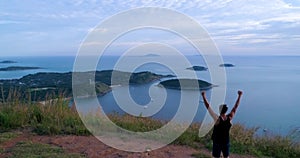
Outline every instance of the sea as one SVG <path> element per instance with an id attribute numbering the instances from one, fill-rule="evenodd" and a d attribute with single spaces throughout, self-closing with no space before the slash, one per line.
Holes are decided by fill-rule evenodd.
<path id="1" fill-rule="evenodd" d="M 300 134 L 300 56 L 222 56 L 224 63 L 230 63 L 236 66 L 225 68 L 226 78 L 225 85 L 216 85 L 226 87 L 225 102 L 231 109 L 237 98 L 237 91 L 242 89 L 243 93 L 240 105 L 233 121 L 235 123 L 240 123 L 250 127 L 259 127 L 258 132 L 268 132 L 285 136 L 296 133 Z M 181 100 L 181 95 L 190 96 L 189 100 L 193 100 L 194 94 L 200 94 L 199 91 L 166 89 L 157 86 L 159 81 L 155 81 L 150 83 L 142 85 L 114 86 L 113 90 L 117 92 L 124 92 L 129 91 L 130 96 L 135 103 L 143 107 L 151 109 L 150 105 L 155 107 L 156 97 L 165 96 L 163 102 L 156 103 L 160 106 L 150 113 L 139 111 L 140 115 L 168 121 L 173 118 L 178 111 Z M 68 72 L 73 71 L 74 62 L 77 57 L 71 56 L 48 56 L 36 57 L 0 57 L 0 61 L 9 60 L 15 61 L 18 63 L 0 64 L 0 68 L 11 66 L 28 66 L 41 67 L 41 69 L 16 71 L 0 71 L 0 79 L 13 79 L 20 78 L 26 75 L 41 72 Z M 132 66 L 136 62 L 144 62 L 143 64 L 134 68 L 133 72 L 148 71 L 164 75 L 175 74 L 179 71 L 187 74 L 192 73 L 196 73 L 198 78 L 209 82 L 211 81 L 210 70 L 206 71 L 196 71 L 188 70 L 179 64 L 182 60 L 175 57 L 168 57 L 166 63 L 176 63 L 167 66 L 162 63 L 153 62 L 155 58 L 161 58 L 158 56 L 132 56 L 127 64 Z M 122 107 L 127 106 L 131 103 L 127 95 L 115 96 L 112 91 L 98 98 L 101 106 L 106 113 L 118 113 L 123 114 L 127 112 Z M 115 69 L 115 65 L 122 56 L 102 56 L 99 61 L 96 70 L 104 70 Z M 206 110 L 201 99 L 198 103 L 195 117 L 193 119 L 194 122 L 202 122 Z M 191 56 L 185 56 L 192 66 L 207 66 L 203 57 L 190 55 Z M 207 90 L 207 95 L 210 100 L 211 90 Z M 189 102 L 186 102 L 183 108 L 189 108 Z M 124 101 L 120 103 L 117 101 L 116 97 Z M 149 58 L 149 63 L 145 62 Z"/>

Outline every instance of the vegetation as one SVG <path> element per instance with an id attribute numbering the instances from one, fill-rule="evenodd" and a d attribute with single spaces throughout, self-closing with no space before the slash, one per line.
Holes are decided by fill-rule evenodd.
<path id="1" fill-rule="evenodd" d="M 213 85 L 212 84 L 202 80 L 190 79 L 169 79 L 171 80 L 166 80 L 159 83 L 161 85 L 167 88 L 174 89 L 178 89 L 197 90 L 202 89 L 200 90 L 209 89 L 213 87 Z M 198 83 L 198 87 L 196 86 Z"/>
<path id="2" fill-rule="evenodd" d="M 53 99 L 54 98 L 49 99 L 42 104 L 37 102 L 23 101 L 15 99 L 4 99 L 8 102 L 0 102 L 0 144 L 19 135 L 15 131 L 21 131 L 24 129 L 29 130 L 40 135 L 57 135 L 61 134 L 66 135 L 70 134 L 75 135 L 90 135 L 90 133 L 83 124 L 76 110 L 69 107 L 69 101 L 64 99 L 65 98 L 62 94 L 59 98 Z M 299 142 L 293 140 L 295 135 L 290 135 L 294 137 L 288 137 L 269 135 L 256 136 L 256 132 L 259 128 L 247 128 L 240 124 L 235 124 L 231 130 L 231 153 L 253 155 L 259 157 L 285 157 L 294 158 L 300 157 L 300 146 Z M 123 128 L 132 131 L 136 131 L 143 132 L 157 129 L 163 126 L 166 122 L 149 118 L 139 117 L 128 115 L 111 114 L 109 117 L 114 123 Z M 211 132 L 201 139 L 198 135 L 200 124 L 192 124 L 182 135 L 173 142 L 173 144 L 182 145 L 187 145 L 198 149 L 207 148 L 211 150 L 212 147 Z M 61 157 L 61 154 L 65 155 L 61 149 L 50 146 L 44 146 L 40 144 L 36 144 L 29 142 L 25 142 L 17 145 L 13 152 L 15 157 L 19 157 L 18 153 L 24 153 L 23 148 L 35 148 L 35 146 L 42 146 L 38 154 L 50 154 L 50 152 L 43 153 L 46 151 L 55 151 L 53 157 Z M 208 155 L 200 154 L 201 153 L 193 155 L 196 157 L 205 157 Z M 28 150 L 28 154 L 34 155 L 38 153 Z M 102 120 L 94 120 L 98 122 Z M 67 155 L 66 157 L 71 157 Z"/>
<path id="3" fill-rule="evenodd" d="M 145 57 L 160 57 L 160 55 L 151 53 L 149 54 L 143 56 Z"/>
<path id="4" fill-rule="evenodd" d="M 41 69 L 40 67 L 35 67 L 21 66 L 9 66 L 11 67 L 0 68 L 0 71 L 13 71 L 26 70 Z"/>
<path id="5" fill-rule="evenodd" d="M 135 84 L 143 84 L 148 83 L 153 81 L 158 80 L 165 77 L 174 77 L 170 75 L 159 75 L 148 71 L 135 73 L 125 72 L 113 70 L 105 70 L 96 73 L 95 80 L 106 84 L 109 85 L 115 84 L 114 85 L 118 84 L 122 85 Z"/>
<path id="6" fill-rule="evenodd" d="M 200 71 L 204 71 L 208 70 L 208 68 L 201 66 L 195 66 L 187 68 L 189 70 Z"/>
<path id="7" fill-rule="evenodd" d="M 254 128 L 247 128 L 240 124 L 235 124 L 232 128 L 230 133 L 231 143 L 230 149 L 232 153 L 252 155 L 259 157 L 263 157 L 286 158 L 290 158 L 294 157 L 295 158 L 300 157 L 300 144 L 294 140 L 290 137 L 286 136 L 271 135 L 267 135 L 257 136 L 255 132 L 259 129 L 258 127 Z M 210 139 L 211 134 L 208 134 L 202 141 L 206 145 L 207 148 L 212 149 L 212 144 L 207 141 L 203 141 Z"/>
<path id="8" fill-rule="evenodd" d="M 77 112 L 68 107 L 68 102 L 61 98 L 54 100 L 45 101 L 45 105 L 38 103 L 29 103 L 31 104 L 23 103 L 13 104 L 7 103 L 0 105 L 0 131 L 8 131 L 12 129 L 29 128 L 38 134 L 50 134 L 48 135 L 62 134 L 89 135 L 89 133 L 81 121 L 80 117 L 79 117 Z"/>
<path id="9" fill-rule="evenodd" d="M 78 94 L 84 96 L 93 95 L 94 91 L 90 93 L 94 81 L 97 95 L 103 95 L 112 89 L 109 87 L 113 84 L 117 84 L 123 85 L 128 84 L 143 84 L 166 77 L 171 77 L 168 75 L 160 75 L 149 72 L 144 72 L 132 73 L 119 71 L 109 70 L 103 70 L 105 71 L 87 72 L 77 72 L 72 75 L 72 72 L 62 73 L 39 73 L 27 75 L 19 79 L 4 80 L 0 80 L 0 85 L 1 91 L 0 98 L 0 102 L 7 102 L 6 98 L 7 99 L 14 97 L 13 99 L 21 100 L 42 101 L 48 99 L 49 95 L 53 97 L 59 97 L 55 94 L 61 94 L 63 93 L 65 97 L 72 97 L 72 86 L 77 86 L 80 91 Z M 113 83 L 111 82 L 113 74 Z M 75 82 L 69 82 L 73 80 Z"/>
<path id="10" fill-rule="evenodd" d="M 192 155 L 193 157 L 198 158 L 212 158 L 210 157 L 212 156 L 201 153 L 196 153 Z"/>
<path id="11" fill-rule="evenodd" d="M 54 102 L 50 102 L 45 105 L 33 104 L 28 105 L 26 104 L 2 104 L 0 107 L 0 130 L 2 131 L 1 140 L 15 137 L 15 134 L 6 134 L 2 132 L 18 129 L 30 128 L 35 133 L 43 135 L 71 134 L 80 135 L 88 135 L 90 134 L 81 121 L 76 111 L 73 110 L 67 106 L 66 102 L 61 99 L 59 99 Z M 300 145 L 293 141 L 290 137 L 274 136 L 256 136 L 255 134 L 258 128 L 246 128 L 242 125 L 236 123 L 231 130 L 231 152 L 233 153 L 254 155 L 260 157 L 266 156 L 275 157 L 300 157 Z M 126 115 L 121 116 L 116 114 L 113 114 L 109 116 L 111 120 L 121 127 L 133 131 L 141 131 L 139 132 L 149 131 L 160 128 L 165 123 L 158 120 L 154 120 L 149 118 L 137 117 Z M 205 147 L 211 150 L 212 144 L 210 137 L 211 133 L 202 138 L 198 137 L 199 124 L 192 124 L 188 130 L 172 143 L 180 145 L 187 145 L 196 148 L 200 148 Z M 19 144 L 20 149 L 23 147 L 35 145 L 26 142 L 23 144 Z M 204 157 L 202 153 L 195 157 Z"/>
<path id="12" fill-rule="evenodd" d="M 228 63 L 223 63 L 225 64 L 221 64 L 218 66 L 223 67 L 235 67 L 235 65 Z"/>
<path id="13" fill-rule="evenodd" d="M 68 153 L 64 152 L 62 148 L 55 146 L 51 146 L 53 145 L 39 143 L 27 142 L 18 142 L 15 147 L 10 150 L 12 151 L 9 151 L 13 154 L 8 158 L 50 158 L 48 157 L 55 158 L 82 158 L 85 156 L 80 154 Z"/>
<path id="14" fill-rule="evenodd" d="M 16 61 L 8 60 L 2 60 L 4 61 L 0 61 L 0 64 L 7 64 L 18 63 Z"/>
<path id="15" fill-rule="evenodd" d="M 16 132 L 2 132 L 4 133 L 0 133 L 0 144 L 1 144 L 18 136 L 19 134 Z"/>

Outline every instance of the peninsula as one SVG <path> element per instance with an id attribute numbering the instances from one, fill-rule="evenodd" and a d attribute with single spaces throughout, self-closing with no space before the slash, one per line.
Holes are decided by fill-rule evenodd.
<path id="1" fill-rule="evenodd" d="M 74 80 L 73 85 L 82 87 L 80 94 L 84 95 L 88 95 L 96 93 L 98 95 L 103 95 L 111 90 L 111 86 L 116 85 L 139 84 L 145 84 L 166 77 L 174 77 L 170 75 L 161 75 L 153 73 L 147 71 L 135 73 L 126 72 L 111 70 L 102 70 L 104 71 L 88 72 L 81 72 L 71 73 L 73 72 L 61 73 L 44 72 L 33 74 L 27 75 L 19 79 L 4 80 L 0 80 L 0 86 L 3 90 L 2 94 L 0 94 L 0 101 L 8 97 L 14 92 L 14 88 L 20 94 L 16 95 L 21 99 L 26 100 L 30 99 L 34 101 L 39 100 L 45 100 L 47 96 L 52 95 L 55 97 L 59 94 L 63 94 L 65 98 L 66 97 L 72 97 L 72 79 Z M 89 92 L 88 89 L 93 86 L 93 82 L 95 85 L 95 92 Z M 113 77 L 113 83 L 111 82 Z"/>

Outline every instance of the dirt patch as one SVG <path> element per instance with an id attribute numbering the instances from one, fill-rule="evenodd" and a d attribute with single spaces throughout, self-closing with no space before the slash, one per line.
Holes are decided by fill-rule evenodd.
<path id="1" fill-rule="evenodd" d="M 192 154 L 198 152 L 195 149 L 183 146 L 170 145 L 160 149 L 148 152 L 140 153 L 134 153 L 122 151 L 112 148 L 104 144 L 94 137 L 92 136 L 51 136 L 53 137 L 45 136 L 36 136 L 32 137 L 32 141 L 37 142 L 51 144 L 62 147 L 65 150 L 72 153 L 80 153 L 86 155 L 87 157 L 94 158 L 102 157 L 109 158 L 117 158 L 121 157 L 136 158 L 160 157 L 162 158 L 166 157 L 179 158 L 190 158 Z"/>
<path id="2" fill-rule="evenodd" d="M 170 145 L 160 149 L 148 152 L 140 153 L 134 153 L 122 151 L 112 148 L 104 144 L 97 139 L 93 136 L 74 136 L 70 135 L 62 136 L 40 136 L 32 134 L 33 133 L 24 132 L 17 137 L 13 139 L 3 143 L 0 145 L 3 151 L 0 155 L 0 157 L 8 157 L 12 154 L 9 152 L 11 148 L 15 147 L 18 142 L 26 141 L 30 141 L 34 143 L 43 143 L 58 146 L 62 148 L 69 153 L 78 153 L 83 154 L 90 158 L 120 158 L 124 157 L 129 158 L 141 158 L 158 157 L 165 158 L 163 157 L 182 158 L 190 158 L 192 154 L 198 152 L 195 149 L 183 146 Z"/>
<path id="3" fill-rule="evenodd" d="M 12 148 L 19 142 L 24 141 L 30 141 L 34 143 L 41 143 L 48 144 L 61 147 L 65 151 L 69 153 L 77 153 L 82 154 L 89 158 L 154 158 L 191 158 L 193 154 L 201 152 L 203 156 L 204 155 L 210 156 L 210 152 L 206 149 L 197 150 L 187 146 L 171 145 L 152 151 L 140 153 L 140 152 L 135 153 L 133 152 L 127 152 L 115 149 L 108 146 L 99 141 L 98 139 L 93 136 L 74 136 L 70 135 L 62 136 L 39 136 L 28 132 L 24 132 L 15 138 L 3 143 L 0 145 L 3 151 L 0 155 L 0 157 L 8 157 L 11 155 L 10 150 Z M 251 158 L 251 156 L 230 155 L 235 158 Z"/>

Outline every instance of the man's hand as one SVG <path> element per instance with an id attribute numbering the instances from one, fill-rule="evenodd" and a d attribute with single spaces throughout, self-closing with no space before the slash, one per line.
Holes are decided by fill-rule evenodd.
<path id="1" fill-rule="evenodd" d="M 240 103 L 240 100 L 243 93 L 241 90 L 238 90 L 238 97 L 234 106 L 229 115 L 231 116 L 229 116 L 230 120 L 232 120 Z"/>
<path id="2" fill-rule="evenodd" d="M 205 96 L 205 91 L 202 91 L 201 94 L 203 96 Z"/>
<path id="3" fill-rule="evenodd" d="M 244 93 L 240 90 L 238 92 L 239 97 L 240 96 Z"/>
<path id="4" fill-rule="evenodd" d="M 211 108 L 207 99 L 205 95 L 206 95 L 206 92 L 204 91 L 202 91 L 201 94 L 202 95 L 205 107 L 207 108 L 209 113 L 212 117 L 214 120 L 215 121 L 217 121 L 218 117 L 218 116 Z"/>

